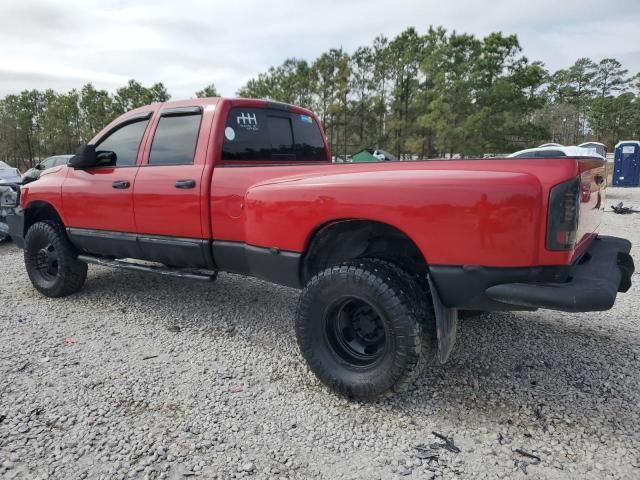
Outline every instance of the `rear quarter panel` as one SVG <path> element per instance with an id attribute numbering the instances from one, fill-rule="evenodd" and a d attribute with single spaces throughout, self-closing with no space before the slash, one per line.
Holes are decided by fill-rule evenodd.
<path id="1" fill-rule="evenodd" d="M 526 173 L 479 171 L 418 170 L 387 172 L 358 172 L 323 176 L 307 179 L 261 185 L 250 188 L 246 196 L 246 243 L 267 247 L 276 245 L 286 250 L 303 251 L 310 240 L 311 234 L 324 224 L 341 219 L 368 219 L 392 225 L 407 234 L 420 248 L 428 262 L 435 264 L 479 264 L 501 266 L 529 265 L 537 262 L 539 230 L 541 224 L 542 188 L 536 177 Z"/>
<path id="2" fill-rule="evenodd" d="M 579 174 L 575 159 L 560 159 L 494 159 L 451 161 L 392 162 L 359 164 L 216 166 L 213 176 L 211 203 L 213 238 L 299 252 L 305 251 L 314 233 L 327 223 L 347 219 L 366 219 L 386 223 L 399 229 L 415 242 L 429 264 L 510 267 L 569 264 L 575 251 L 553 252 L 545 249 L 549 189 Z"/>

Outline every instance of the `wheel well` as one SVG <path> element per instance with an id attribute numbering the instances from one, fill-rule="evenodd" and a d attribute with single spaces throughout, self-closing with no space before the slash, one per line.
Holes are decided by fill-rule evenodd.
<path id="1" fill-rule="evenodd" d="M 47 220 L 51 220 L 63 225 L 63 222 L 60 216 L 54 207 L 49 203 L 41 201 L 37 201 L 28 205 L 25 211 L 24 236 L 32 225 L 37 222 Z"/>
<path id="2" fill-rule="evenodd" d="M 385 259 L 394 262 L 410 273 L 422 276 L 427 274 L 427 263 L 421 252 L 415 244 L 405 233 L 390 225 L 380 222 L 365 220 L 342 220 L 325 225 L 316 231 L 303 258 L 301 276 L 303 286 L 315 274 L 331 265 L 350 260 L 369 257 Z"/>

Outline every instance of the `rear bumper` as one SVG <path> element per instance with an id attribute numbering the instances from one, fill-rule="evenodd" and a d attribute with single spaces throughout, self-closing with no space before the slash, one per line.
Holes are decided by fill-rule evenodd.
<path id="1" fill-rule="evenodd" d="M 491 299 L 509 304 L 527 307 L 541 308 L 571 312 L 598 311 L 607 310 L 613 307 L 618 292 L 625 292 L 631 287 L 631 276 L 634 271 L 634 263 L 630 255 L 631 243 L 625 239 L 614 237 L 597 237 L 578 263 L 571 267 L 568 280 L 563 283 L 540 283 L 536 284 L 514 283 L 492 286 L 486 290 L 486 295 Z"/>
<path id="2" fill-rule="evenodd" d="M 632 245 L 627 239 L 601 236 L 594 240 L 579 262 L 570 266 L 519 268 L 491 268 L 475 266 L 455 267 L 431 266 L 430 270 L 443 302 L 449 307 L 476 310 L 534 310 L 538 308 L 574 312 L 609 310 L 613 306 L 618 292 L 624 292 L 629 289 L 634 268 L 633 260 L 629 254 Z"/>

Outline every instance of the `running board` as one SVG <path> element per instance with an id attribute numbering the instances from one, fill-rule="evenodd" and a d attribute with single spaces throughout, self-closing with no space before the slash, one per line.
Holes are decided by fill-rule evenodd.
<path id="1" fill-rule="evenodd" d="M 167 276 L 208 281 L 214 281 L 217 277 L 217 271 L 197 269 L 184 269 L 167 267 L 160 264 L 142 263 L 138 263 L 133 261 L 117 260 L 87 255 L 78 255 L 77 259 L 83 262 L 104 266 L 148 273 L 154 273 Z"/>

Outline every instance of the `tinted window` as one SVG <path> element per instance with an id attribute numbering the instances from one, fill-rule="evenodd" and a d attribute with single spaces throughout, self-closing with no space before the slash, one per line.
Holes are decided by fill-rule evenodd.
<path id="1" fill-rule="evenodd" d="M 135 165 L 138 151 L 142 138 L 148 124 L 148 120 L 143 120 L 127 124 L 115 131 L 99 142 L 96 146 L 96 151 L 113 151 L 116 155 L 116 166 L 126 166 Z"/>
<path id="2" fill-rule="evenodd" d="M 306 115 L 292 114 L 292 118 L 294 122 L 295 130 L 295 146 L 298 158 L 300 159 L 318 161 L 326 161 L 326 151 L 323 137 L 320 129 L 314 121 L 312 117 Z"/>
<path id="3" fill-rule="evenodd" d="M 60 157 L 56 159 L 55 166 L 58 166 L 65 165 L 69 162 L 69 158 L 65 157 Z"/>
<path id="4" fill-rule="evenodd" d="M 322 161 L 326 160 L 325 146 L 320 129 L 311 116 L 284 111 L 272 109 L 242 108 L 232 108 L 228 116 L 225 127 L 222 156 L 222 160 L 289 160 Z"/>
<path id="5" fill-rule="evenodd" d="M 282 158 L 295 159 L 293 140 L 293 133 L 290 118 L 286 117 L 275 116 L 267 115 L 267 124 L 271 146 L 271 158 Z"/>
<path id="6" fill-rule="evenodd" d="M 188 164 L 193 163 L 194 157 L 200 125 L 201 115 L 196 115 L 166 116 L 161 117 L 154 136 L 150 154 L 149 163 L 155 165 L 165 165 Z"/>

